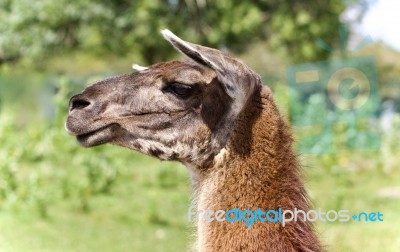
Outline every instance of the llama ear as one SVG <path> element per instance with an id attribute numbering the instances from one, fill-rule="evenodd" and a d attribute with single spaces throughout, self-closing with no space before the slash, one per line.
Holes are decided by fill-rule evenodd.
<path id="1" fill-rule="evenodd" d="M 216 71 L 219 80 L 223 85 L 226 92 L 233 100 L 233 104 L 237 113 L 241 111 L 248 99 L 248 98 L 253 92 L 256 87 L 262 85 L 260 79 L 259 75 L 254 72 L 250 68 L 240 61 L 233 58 L 218 50 L 199 45 L 185 41 L 178 37 L 166 28 L 162 32 L 165 39 L 171 43 L 176 49 L 198 63 L 206 66 Z"/>
<path id="2" fill-rule="evenodd" d="M 200 47 L 200 46 L 183 40 L 178 37 L 169 30 L 165 29 L 161 31 L 165 39 L 171 43 L 174 47 L 187 56 L 192 59 L 199 63 L 207 66 L 217 71 L 222 71 L 222 69 L 210 59 L 207 58 L 207 55 L 204 51 L 205 47 L 204 46 L 202 51 Z M 211 50 L 213 50 L 210 48 L 206 48 Z"/>

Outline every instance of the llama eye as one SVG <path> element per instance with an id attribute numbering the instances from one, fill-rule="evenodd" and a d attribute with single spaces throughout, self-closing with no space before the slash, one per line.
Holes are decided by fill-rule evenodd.
<path id="1" fill-rule="evenodd" d="M 192 87 L 189 86 L 184 84 L 177 83 L 173 83 L 168 87 L 169 91 L 170 91 L 177 96 L 184 98 L 188 97 L 192 92 Z"/>

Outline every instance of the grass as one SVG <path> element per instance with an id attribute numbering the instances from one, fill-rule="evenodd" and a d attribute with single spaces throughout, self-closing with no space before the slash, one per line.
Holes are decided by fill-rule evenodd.
<path id="1" fill-rule="evenodd" d="M 361 212 L 375 212 L 379 211 L 384 214 L 383 218 L 383 222 L 358 222 L 350 219 L 350 222 L 342 223 L 317 222 L 317 227 L 324 242 L 328 247 L 328 251 L 398 251 L 400 244 L 399 232 L 400 230 L 400 220 L 398 213 L 400 210 L 400 200 L 399 196 L 388 196 L 382 195 L 382 191 L 386 188 L 392 188 L 400 193 L 399 181 L 400 171 L 397 169 L 390 173 L 385 173 L 378 167 L 370 169 L 363 169 L 356 171 L 346 171 L 346 167 L 339 167 L 344 170 L 340 172 L 334 171 L 323 172 L 314 167 L 308 182 L 309 191 L 312 196 L 314 203 L 314 208 L 329 209 L 345 209 L 349 210 L 351 214 Z M 370 158 L 368 162 L 374 162 Z"/>
<path id="2" fill-rule="evenodd" d="M 189 202 L 189 186 L 186 172 L 182 166 L 174 163 L 161 163 L 146 157 L 142 157 L 132 154 L 136 161 L 120 171 L 116 182 L 110 193 L 91 196 L 82 208 L 82 202 L 77 198 L 58 202 L 48 207 L 46 218 L 41 218 L 38 210 L 27 206 L 17 208 L 12 211 L 0 211 L 0 251 L 184 251 L 188 240 L 189 227 L 186 222 L 186 209 Z M 165 175 L 166 170 L 171 174 Z M 167 176 L 174 176 L 173 180 Z M 160 179 L 165 181 L 160 183 Z"/>

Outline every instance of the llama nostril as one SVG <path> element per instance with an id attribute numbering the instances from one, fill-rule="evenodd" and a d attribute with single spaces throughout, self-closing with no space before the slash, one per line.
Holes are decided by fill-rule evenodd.
<path id="1" fill-rule="evenodd" d="M 70 103 L 70 111 L 77 109 L 82 109 L 90 105 L 90 102 L 84 99 L 80 98 L 76 98 L 78 97 L 74 98 L 73 98 Z"/>

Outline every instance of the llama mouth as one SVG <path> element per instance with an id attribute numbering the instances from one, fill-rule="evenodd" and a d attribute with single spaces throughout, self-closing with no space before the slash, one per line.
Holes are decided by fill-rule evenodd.
<path id="1" fill-rule="evenodd" d="M 110 142 L 114 137 L 116 130 L 117 124 L 110 124 L 89 132 L 88 133 L 76 135 L 77 140 L 82 146 L 87 147 L 91 147 L 104 144 Z"/>

